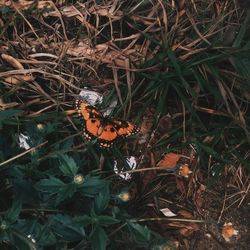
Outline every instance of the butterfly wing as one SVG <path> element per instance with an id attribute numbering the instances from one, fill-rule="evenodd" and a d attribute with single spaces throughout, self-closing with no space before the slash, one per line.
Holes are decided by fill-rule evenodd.
<path id="1" fill-rule="evenodd" d="M 94 140 L 96 139 L 98 145 L 103 148 L 110 148 L 114 143 L 118 137 L 118 136 L 117 132 L 115 128 L 111 123 L 107 123 L 107 121 L 100 120 L 96 118 L 91 118 L 86 121 L 84 128 L 84 133 L 83 133 L 86 139 L 90 140 Z"/>
<path id="2" fill-rule="evenodd" d="M 113 120 L 111 121 L 105 117 L 103 117 L 102 121 L 103 123 L 102 130 L 99 136 L 98 134 L 98 143 L 100 147 L 105 148 L 110 148 L 120 137 L 124 136 L 126 137 L 131 136 L 139 132 L 139 128 L 131 123 L 126 121 L 118 120 Z"/>
<path id="3" fill-rule="evenodd" d="M 131 123 L 130 122 L 122 121 L 110 121 L 106 118 L 102 116 L 102 119 L 95 118 L 91 118 L 86 121 L 84 135 L 88 140 L 92 140 L 96 139 L 98 144 L 101 148 L 107 149 L 113 146 L 113 145 L 120 137 L 124 136 L 126 137 L 131 136 L 139 132 L 139 128 Z"/>
<path id="4" fill-rule="evenodd" d="M 140 128 L 133 124 L 127 121 L 119 120 L 114 120 L 113 122 L 116 126 L 117 131 L 118 135 L 128 137 L 133 135 L 139 132 L 140 130 Z"/>
<path id="5" fill-rule="evenodd" d="M 110 122 L 104 121 L 106 122 L 105 125 L 104 125 L 100 135 L 98 137 L 98 143 L 101 147 L 106 148 L 110 148 L 118 138 L 119 136 L 116 129 L 114 125 Z"/>
<path id="6" fill-rule="evenodd" d="M 84 129 L 83 134 L 87 140 L 97 140 L 98 145 L 103 148 L 110 148 L 119 137 L 123 136 L 127 137 L 139 132 L 139 128 L 131 123 L 126 121 L 118 120 L 110 120 L 102 115 L 95 107 L 83 101 L 77 100 L 76 103 L 76 108 L 78 111 L 79 116 L 83 118 L 83 123 Z"/>
<path id="7" fill-rule="evenodd" d="M 97 138 L 100 132 L 99 132 L 102 126 L 101 123 L 101 121 L 103 117 L 101 113 L 93 106 L 87 103 L 77 99 L 75 105 L 79 115 L 80 118 L 81 116 L 83 123 L 83 134 L 87 140 L 93 140 Z"/>
<path id="8" fill-rule="evenodd" d="M 79 115 L 81 117 L 86 121 L 91 118 L 102 118 L 102 114 L 93 106 L 87 103 L 80 100 L 76 100 L 76 101 L 75 105 Z"/>
<path id="9" fill-rule="evenodd" d="M 93 140 L 97 139 L 99 135 L 102 132 L 100 132 L 102 129 L 101 121 L 99 119 L 95 118 L 91 118 L 87 120 L 86 120 L 83 125 L 84 129 L 83 134 L 87 140 Z"/>

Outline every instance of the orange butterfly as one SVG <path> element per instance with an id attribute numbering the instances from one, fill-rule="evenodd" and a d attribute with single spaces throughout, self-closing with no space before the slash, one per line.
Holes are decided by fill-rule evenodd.
<path id="1" fill-rule="evenodd" d="M 84 124 L 84 131 L 83 133 L 87 140 L 97 140 L 99 146 L 103 148 L 109 148 L 113 145 L 115 141 L 121 137 L 127 137 L 138 133 L 140 129 L 136 126 L 127 121 L 110 119 L 108 117 L 104 117 L 95 107 L 83 101 L 77 100 L 76 103 L 76 107 L 80 116 L 83 118 Z"/>

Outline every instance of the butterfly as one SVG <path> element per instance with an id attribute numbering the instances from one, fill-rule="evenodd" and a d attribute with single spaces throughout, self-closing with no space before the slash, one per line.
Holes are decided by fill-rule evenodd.
<path id="1" fill-rule="evenodd" d="M 76 100 L 76 108 L 78 112 L 79 116 L 83 118 L 83 122 L 84 128 L 83 134 L 87 140 L 91 141 L 96 140 L 98 144 L 101 148 L 110 148 L 119 138 L 124 137 L 128 137 L 133 135 L 139 132 L 140 130 L 138 127 L 127 121 L 121 120 L 117 120 L 103 116 L 101 112 L 100 112 L 93 106 L 85 102 L 80 100 Z"/>

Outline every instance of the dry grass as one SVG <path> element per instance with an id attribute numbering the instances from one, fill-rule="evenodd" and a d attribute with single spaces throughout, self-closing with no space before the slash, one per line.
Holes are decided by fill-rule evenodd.
<path id="1" fill-rule="evenodd" d="M 224 201 L 214 219 L 219 223 L 224 220 L 224 215 L 232 207 L 240 207 L 247 202 L 250 188 L 249 175 L 249 151 L 246 145 L 250 142 L 249 121 L 249 79 L 248 70 L 240 72 L 236 66 L 241 64 L 233 57 L 237 53 L 249 53 L 248 48 L 243 46 L 248 43 L 239 34 L 246 34 L 248 15 L 246 11 L 239 6 L 238 1 L 164 1 L 160 0 L 146 1 L 120 1 L 116 0 L 104 1 L 2 1 L 0 3 L 0 11 L 4 14 L 0 18 L 0 70 L 1 90 L 0 107 L 2 111 L 14 108 L 22 110 L 24 119 L 31 120 L 58 111 L 64 123 L 63 128 L 73 128 L 75 135 L 64 132 L 62 141 L 78 135 L 80 131 L 73 118 L 72 104 L 82 88 L 87 87 L 103 94 L 107 104 L 111 99 L 117 99 L 124 117 L 132 116 L 142 118 L 141 128 L 142 132 L 136 144 L 123 146 L 124 155 L 133 152 L 138 158 L 138 169 L 125 172 L 134 174 L 135 187 L 131 184 L 131 206 L 128 210 L 136 216 L 146 218 L 137 221 L 148 222 L 150 227 L 161 232 L 166 239 L 170 235 L 163 230 L 173 227 L 183 237 L 188 237 L 202 228 L 199 223 L 208 223 L 203 207 L 208 186 L 216 182 L 214 175 L 224 180 Z M 165 171 L 164 164 L 157 167 L 168 152 L 173 152 L 182 158 L 174 170 Z M 94 152 L 90 151 L 91 159 L 94 163 L 97 157 L 100 161 L 93 168 L 103 175 L 111 172 L 103 170 L 104 159 Z M 160 209 L 164 207 L 171 207 L 180 217 L 175 220 L 161 217 Z M 64 153 L 79 152 L 87 153 L 85 142 L 64 151 Z M 117 176 L 110 175 L 115 192 L 128 184 L 120 180 L 116 182 Z M 180 167 L 187 164 L 192 171 L 184 176 L 180 176 Z M 48 152 L 38 160 L 42 161 L 50 157 L 54 152 Z M 231 129 L 237 130 L 236 135 L 231 138 Z M 223 120 L 229 121 L 228 131 Z M 123 227 L 119 227 L 109 235 L 114 234 Z M 16 161 L 20 155 L 9 158 Z M 205 122 L 199 120 L 198 117 L 205 117 Z M 221 164 L 218 171 L 216 163 Z M 216 131 L 213 126 L 221 130 Z M 10 162 L 5 160 L 4 165 Z"/>

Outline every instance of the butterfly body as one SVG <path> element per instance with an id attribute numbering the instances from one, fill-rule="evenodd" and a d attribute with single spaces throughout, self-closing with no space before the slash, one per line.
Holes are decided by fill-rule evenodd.
<path id="1" fill-rule="evenodd" d="M 78 111 L 79 116 L 83 118 L 83 122 L 84 128 L 83 134 L 87 140 L 96 140 L 100 147 L 105 148 L 110 148 L 114 143 L 117 140 L 121 137 L 126 137 L 130 136 L 139 132 L 139 128 L 131 123 L 126 121 L 120 120 L 111 119 L 108 117 L 104 116 L 93 106 L 85 102 L 77 100 L 76 103 L 76 107 Z"/>

